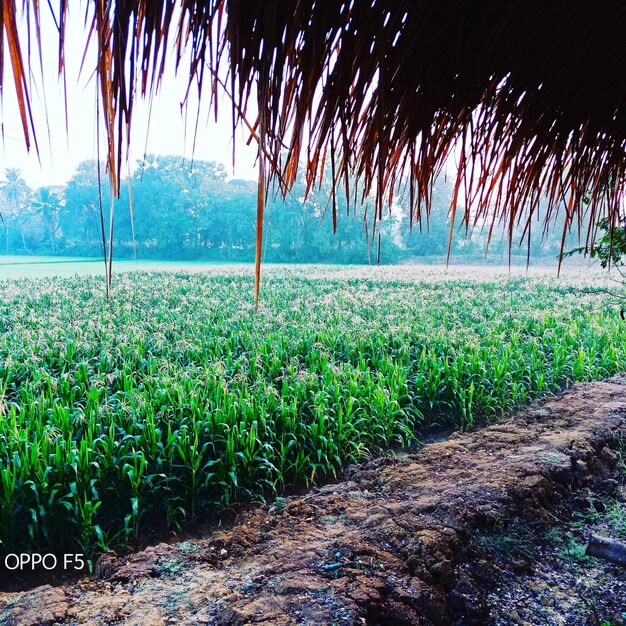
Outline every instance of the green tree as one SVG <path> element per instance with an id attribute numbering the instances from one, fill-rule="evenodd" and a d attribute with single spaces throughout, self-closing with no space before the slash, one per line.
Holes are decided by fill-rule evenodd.
<path id="1" fill-rule="evenodd" d="M 100 214 L 100 193 L 102 193 L 102 203 L 106 226 L 108 226 L 109 206 L 110 195 L 106 177 L 102 180 L 101 190 L 99 189 L 98 172 L 98 162 L 92 160 L 81 162 L 65 187 L 65 204 L 59 209 L 59 227 L 68 248 L 85 253 L 98 254 L 101 250 L 102 230 Z M 101 163 L 101 172 L 105 168 Z"/>
<path id="2" fill-rule="evenodd" d="M 56 253 L 56 239 L 59 228 L 59 214 L 65 203 L 62 188 L 56 187 L 41 187 L 32 195 L 30 203 L 32 214 L 41 221 L 45 235 L 53 254 Z"/>
<path id="3" fill-rule="evenodd" d="M 30 190 L 23 178 L 19 169 L 15 168 L 7 168 L 5 174 L 5 180 L 0 182 L 0 195 L 5 209 L 2 213 L 5 224 L 5 253 L 8 253 L 9 247 L 9 223 L 17 224 L 21 236 L 23 251 L 27 251 L 24 227 L 29 218 L 28 214 L 24 211 L 26 198 L 29 196 Z"/>
<path id="4" fill-rule="evenodd" d="M 211 247 L 220 236 L 221 226 L 219 221 L 220 205 L 218 197 L 226 179 L 226 171 L 220 163 L 198 161 L 190 162 L 179 157 L 149 155 L 138 162 L 133 177 L 133 203 L 137 239 L 141 247 L 156 249 L 167 257 L 195 255 L 202 247 Z"/>

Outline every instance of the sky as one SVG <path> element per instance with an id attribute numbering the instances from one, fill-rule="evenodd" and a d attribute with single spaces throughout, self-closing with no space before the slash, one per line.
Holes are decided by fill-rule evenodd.
<path id="1" fill-rule="evenodd" d="M 7 168 L 18 168 L 31 188 L 66 183 L 80 161 L 94 159 L 97 155 L 96 126 L 96 84 L 94 75 L 95 53 L 92 45 L 81 72 L 80 67 L 87 39 L 87 30 L 84 26 L 84 2 L 71 2 L 66 37 L 66 66 L 68 133 L 65 124 L 65 108 L 62 82 L 58 77 L 58 34 L 47 4 L 42 2 L 43 78 L 34 37 L 32 44 L 32 69 L 30 92 L 39 151 L 39 160 L 34 146 L 27 152 L 17 104 L 8 54 L 5 63 L 4 91 L 0 115 L 4 128 L 4 141 L 0 148 L 0 180 Z M 230 103 L 225 95 L 218 103 L 218 119 L 216 124 L 213 109 L 209 113 L 207 81 L 201 107 L 195 150 L 192 150 L 197 106 L 197 93 L 193 88 L 190 92 L 187 126 L 180 105 L 187 89 L 186 64 L 182 62 L 179 76 L 174 75 L 173 53 L 159 91 L 153 102 L 151 116 L 149 103 L 138 98 L 135 103 L 131 141 L 131 162 L 147 153 L 174 155 L 223 163 L 230 177 L 257 179 L 254 143 L 247 145 L 243 129 L 238 129 L 235 138 L 235 166 L 233 171 Z M 104 135 L 101 130 L 100 147 L 102 156 L 106 145 Z M 19 26 L 25 36 L 26 25 L 24 20 Z"/>

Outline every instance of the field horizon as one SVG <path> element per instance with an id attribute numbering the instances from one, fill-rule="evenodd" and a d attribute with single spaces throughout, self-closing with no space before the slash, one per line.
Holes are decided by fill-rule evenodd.
<path id="1" fill-rule="evenodd" d="M 365 264 L 263 263 L 262 273 L 301 268 L 311 269 L 316 275 L 316 268 L 327 268 L 330 273 L 335 272 L 337 277 L 348 268 L 351 277 L 365 276 L 369 273 L 374 276 L 391 277 L 397 272 L 407 280 L 419 280 L 434 273 L 447 279 L 475 277 L 488 280 L 496 276 L 544 276 L 548 278 L 556 278 L 558 274 L 558 260 L 549 261 L 544 258 L 527 266 L 525 260 L 518 257 L 513 258 L 510 267 L 507 260 L 487 259 L 473 259 L 469 263 L 465 258 L 452 256 L 448 265 L 445 257 L 427 257 L 395 264 L 369 265 Z M 0 280 L 18 278 L 87 275 L 104 275 L 104 262 L 102 258 L 16 255 L 0 255 Z M 211 261 L 148 260 L 118 259 L 113 258 L 113 274 L 129 272 L 206 272 L 212 274 L 228 273 L 231 268 L 244 273 L 253 274 L 254 263 Z M 603 277 L 607 274 L 597 264 L 583 258 L 565 258 L 561 268 L 561 276 L 579 275 L 584 280 L 586 273 L 593 277 Z"/>

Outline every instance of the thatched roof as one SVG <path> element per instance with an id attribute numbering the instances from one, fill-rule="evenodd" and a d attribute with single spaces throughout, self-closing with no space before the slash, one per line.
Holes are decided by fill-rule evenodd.
<path id="1" fill-rule="evenodd" d="M 457 154 L 459 166 L 455 197 L 472 200 L 473 211 L 466 214 L 469 224 L 504 220 L 511 230 L 518 219 L 526 220 L 542 196 L 547 196 L 551 211 L 564 205 L 569 223 L 596 222 L 602 210 L 618 223 L 626 169 L 626 83 L 621 72 L 626 63 L 626 4 L 617 0 L 269 0 L 89 0 L 86 19 L 99 50 L 98 66 L 113 182 L 116 186 L 123 146 L 123 127 L 131 123 L 135 81 L 144 95 L 152 93 L 164 69 L 164 56 L 173 42 L 179 58 L 184 45 L 192 49 L 189 76 L 211 94 L 223 88 L 233 97 L 233 124 L 248 124 L 259 143 L 262 176 L 278 179 L 287 189 L 293 182 L 300 158 L 306 162 L 308 181 L 313 184 L 328 154 L 339 191 L 348 192 L 349 172 L 356 172 L 378 196 L 378 215 L 396 191 L 398 181 L 409 178 L 413 220 L 428 211 L 431 184 L 451 154 Z M 1 29 L 18 82 L 25 136 L 30 137 L 25 75 L 15 22 L 17 0 L 4 0 Z M 259 119 L 248 120 L 245 114 L 250 97 L 257 99 Z M 62 56 L 66 0 L 58 18 Z M 40 0 L 23 0 L 33 17 L 39 10 Z"/>

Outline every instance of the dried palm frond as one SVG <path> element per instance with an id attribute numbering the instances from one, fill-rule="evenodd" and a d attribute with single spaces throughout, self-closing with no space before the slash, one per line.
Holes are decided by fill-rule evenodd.
<path id="1" fill-rule="evenodd" d="M 328 155 L 336 188 L 350 197 L 350 175 L 357 174 L 364 183 L 364 193 L 375 192 L 377 220 L 393 197 L 400 181 L 410 179 L 411 223 L 429 214 L 432 183 L 452 155 L 459 161 L 451 212 L 463 199 L 466 226 L 506 224 L 510 235 L 518 222 L 530 227 L 530 217 L 543 197 L 548 198 L 547 225 L 558 209 L 566 211 L 565 230 L 588 223 L 592 226 L 605 214 L 613 228 L 620 222 L 626 163 L 626 83 L 620 75 L 626 61 L 626 39 L 621 31 L 626 19 L 626 5 L 620 1 L 456 0 L 213 0 L 90 0 L 86 6 L 98 51 L 97 70 L 108 140 L 108 162 L 112 185 L 117 191 L 125 136 L 128 141 L 136 84 L 143 95 L 152 96 L 163 75 L 169 38 L 173 36 L 178 66 L 187 48 L 190 60 L 189 77 L 201 90 L 208 77 L 212 99 L 225 86 L 231 97 L 233 127 L 245 122 L 258 143 L 262 174 L 259 186 L 258 234 L 260 243 L 265 193 L 274 179 L 284 192 L 293 185 L 300 160 L 304 158 L 308 190 L 321 175 Z M 1 41 L 7 40 L 27 144 L 32 133 L 26 80 L 16 21 L 16 0 L 4 0 L 0 28 Z M 67 2 L 61 1 L 58 14 L 61 68 Z M 256 99 L 258 118 L 250 124 L 244 117 L 251 97 Z M 23 0 L 20 10 L 40 11 L 40 0 Z M 337 219 L 337 204 L 333 194 L 333 224 Z"/>

